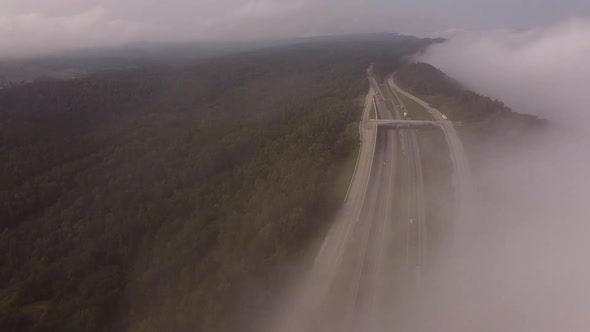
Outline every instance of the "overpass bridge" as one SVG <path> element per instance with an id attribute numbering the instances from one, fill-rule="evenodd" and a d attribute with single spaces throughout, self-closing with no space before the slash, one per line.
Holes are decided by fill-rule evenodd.
<path id="1" fill-rule="evenodd" d="M 273 331 L 296 332 L 321 330 L 328 331 L 360 331 L 369 326 L 388 326 L 393 309 L 391 300 L 397 293 L 390 293 L 392 280 L 406 280 L 397 270 L 407 269 L 407 286 L 414 285 L 417 289 L 422 281 L 423 256 L 428 250 L 423 173 L 418 143 L 414 129 L 438 127 L 444 132 L 455 169 L 454 179 L 463 178 L 467 169 L 464 162 L 462 146 L 452 123 L 434 108 L 426 108 L 432 115 L 431 121 L 405 119 L 401 115 L 404 107 L 395 92 L 404 93 L 389 84 L 384 87 L 390 89 L 393 109 L 388 104 L 373 74 L 371 65 L 366 72 L 370 85 L 359 126 L 360 147 L 354 172 L 342 207 L 319 247 L 311 270 L 301 290 L 296 295 Z M 464 199 L 462 185 L 466 181 L 454 180 L 458 200 Z M 407 172 L 407 176 L 398 178 L 397 171 Z M 401 241 L 405 237 L 405 254 Z M 374 111 L 375 119 L 370 119 Z"/>
<path id="2" fill-rule="evenodd" d="M 407 128 L 411 128 L 429 126 L 441 126 L 437 121 L 415 120 L 375 120 L 371 121 L 379 127 L 392 127 Z"/>

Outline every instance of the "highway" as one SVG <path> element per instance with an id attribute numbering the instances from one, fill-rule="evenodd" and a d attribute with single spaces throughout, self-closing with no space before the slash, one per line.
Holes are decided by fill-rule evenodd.
<path id="1" fill-rule="evenodd" d="M 407 209 L 409 217 L 406 255 L 407 253 L 407 268 L 409 275 L 409 281 L 414 287 L 419 290 L 424 262 L 424 258 L 428 249 L 426 219 L 424 196 L 424 186 L 420 153 L 416 132 L 410 129 L 400 129 L 399 133 L 407 154 L 408 184 L 408 205 Z M 388 83 L 387 88 L 391 97 L 391 101 L 398 118 L 405 112 L 405 106 Z M 439 125 L 438 123 L 431 121 L 403 120 L 405 121 L 391 121 L 396 125 L 401 127 L 405 123 L 409 124 L 409 128 L 427 125 Z M 384 125 L 388 124 L 388 121 L 378 121 Z"/>
<path id="2" fill-rule="evenodd" d="M 439 111 L 424 101 L 400 89 L 395 83 L 392 75 L 386 78 L 386 91 L 381 91 L 370 66 L 367 70 L 369 87 L 359 125 L 360 149 L 352 179 L 349 186 L 343 206 L 318 249 L 313 265 L 305 282 L 296 293 L 272 331 L 287 332 L 329 332 L 386 331 L 393 325 L 392 313 L 401 307 L 394 308 L 395 295 L 393 290 L 401 286 L 392 283 L 400 273 L 404 276 L 401 280 L 402 288 L 422 299 L 421 286 L 426 268 L 426 260 L 428 249 L 428 232 L 426 221 L 422 164 L 416 131 L 426 126 L 436 126 L 442 129 L 448 145 L 453 166 L 453 183 L 456 203 L 454 220 L 469 220 L 470 198 L 472 194 L 469 169 L 463 146 L 453 124 Z M 433 121 L 411 120 L 398 94 L 402 94 L 422 105 L 432 116 Z M 421 304 L 419 300 L 403 308 L 409 316 L 420 311 Z M 393 256 L 401 253 L 404 263 L 394 263 Z M 370 118 L 371 110 L 375 108 L 375 119 Z"/>
<path id="3" fill-rule="evenodd" d="M 472 205 L 471 201 L 473 194 L 470 169 L 463 145 L 456 130 L 452 121 L 447 120 L 441 112 L 423 100 L 403 90 L 394 82 L 394 74 L 387 78 L 388 85 L 393 93 L 400 93 L 416 102 L 425 108 L 432 116 L 443 132 L 450 151 L 450 158 L 453 164 L 454 173 L 453 176 L 453 185 L 455 193 L 455 206 L 457 224 L 461 221 L 468 221 L 472 216 Z"/>
<path id="4" fill-rule="evenodd" d="M 395 123 L 413 126 L 399 116 L 403 105 L 394 103 L 397 107 L 390 110 L 370 67 L 366 73 L 370 84 L 359 126 L 361 145 L 354 173 L 342 208 L 320 247 L 307 280 L 273 331 L 287 332 L 304 331 L 332 331 L 347 332 L 368 330 L 377 331 L 391 325 L 391 312 L 393 269 L 391 255 L 394 245 L 394 228 L 406 230 L 397 238 L 405 239 L 408 285 L 419 285 L 420 267 L 425 244 L 424 199 L 420 155 L 414 130 L 396 128 Z M 399 164 L 408 175 L 403 177 L 409 189 L 402 201 L 407 201 L 407 212 L 394 211 L 395 202 L 402 200 L 396 179 Z M 373 120 L 368 116 L 374 106 L 377 119 Z M 432 125 L 433 122 L 416 122 L 417 126 Z M 400 219 L 399 215 L 407 215 L 411 217 Z"/>
<path id="5" fill-rule="evenodd" d="M 366 242 L 367 231 L 375 225 L 373 216 L 367 217 L 367 202 L 375 196 L 375 190 L 370 186 L 375 159 L 382 160 L 381 154 L 383 150 L 382 143 L 383 139 L 377 134 L 377 125 L 369 117 L 374 101 L 375 91 L 369 88 L 359 126 L 360 149 L 352 179 L 347 192 L 344 204 L 322 243 L 314 260 L 314 264 L 306 281 L 299 292 L 294 296 L 293 303 L 288 306 L 277 325 L 272 331 L 293 332 L 322 330 L 327 331 L 336 331 L 348 322 L 341 317 L 346 317 L 348 312 L 356 310 L 354 297 L 359 297 L 359 286 L 363 279 L 363 275 L 359 274 L 358 259 L 363 256 L 367 257 L 370 249 Z"/>

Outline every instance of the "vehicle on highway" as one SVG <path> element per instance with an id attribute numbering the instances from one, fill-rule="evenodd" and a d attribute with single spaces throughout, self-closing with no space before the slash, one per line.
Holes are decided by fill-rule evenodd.
<path id="1" fill-rule="evenodd" d="M 405 111 L 404 110 L 403 115 L 404 117 L 408 117 L 408 113 Z"/>
<path id="2" fill-rule="evenodd" d="M 414 220 L 412 217 L 409 222 L 410 222 L 411 225 L 414 221 Z"/>
<path id="3" fill-rule="evenodd" d="M 442 117 L 443 119 L 447 120 L 448 119 L 446 115 L 443 114 Z"/>

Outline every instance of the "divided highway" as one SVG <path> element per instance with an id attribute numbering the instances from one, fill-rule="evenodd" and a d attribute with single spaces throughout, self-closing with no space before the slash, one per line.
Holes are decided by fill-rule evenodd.
<path id="1" fill-rule="evenodd" d="M 415 131 L 410 129 L 399 129 L 402 145 L 406 147 L 408 167 L 408 205 L 407 209 L 409 216 L 407 242 L 407 268 L 413 283 L 416 288 L 420 287 L 421 274 L 424 258 L 427 252 L 427 238 L 426 217 L 424 199 L 424 187 L 422 169 L 422 165 L 419 147 Z M 391 101 L 398 118 L 401 118 L 401 114 L 406 114 L 404 105 L 390 85 L 386 86 L 391 97 Z M 432 125 L 436 123 L 429 121 L 418 121 L 414 120 L 410 121 L 400 121 L 401 123 L 414 123 L 413 127 L 424 125 Z M 384 120 L 379 122 L 387 123 Z"/>
<path id="2" fill-rule="evenodd" d="M 432 109 L 431 113 L 436 121 L 414 121 L 402 117 L 405 109 L 396 93 L 403 93 L 395 84 L 390 76 L 387 80 L 387 92 L 392 98 L 386 99 L 370 68 L 366 71 L 370 86 L 359 125 L 360 149 L 354 173 L 342 208 L 320 247 L 306 283 L 296 293 L 278 325 L 271 331 L 288 332 L 301 332 L 314 331 L 331 332 L 384 331 L 400 322 L 393 322 L 395 290 L 401 286 L 392 284 L 400 264 L 407 277 L 405 285 L 419 288 L 425 255 L 428 249 L 421 158 L 415 128 L 434 124 L 442 128 L 451 148 L 455 174 L 465 174 L 461 144 L 450 121 L 445 121 L 437 110 Z M 400 241 L 405 241 L 405 263 L 393 263 L 392 256 L 400 252 Z M 373 109 L 376 119 L 369 119 Z"/>
<path id="3" fill-rule="evenodd" d="M 471 215 L 471 199 L 473 196 L 470 169 L 463 145 L 455 128 L 452 121 L 447 120 L 445 116 L 440 111 L 433 107 L 423 100 L 401 89 L 394 81 L 394 74 L 387 78 L 388 85 L 393 93 L 398 92 L 413 100 L 422 106 L 432 115 L 436 122 L 443 131 L 450 151 L 450 157 L 453 164 L 454 171 L 453 182 L 454 186 L 457 218 L 462 220 L 469 219 Z"/>
<path id="4" fill-rule="evenodd" d="M 394 130 L 378 129 L 378 122 L 369 118 L 373 107 L 378 120 L 394 120 L 394 116 L 386 106 L 370 68 L 367 72 L 371 87 L 367 96 L 359 127 L 361 141 L 359 155 L 352 180 L 347 193 L 344 205 L 321 245 L 308 280 L 294 300 L 294 304 L 288 308 L 284 319 L 274 331 L 294 332 L 309 331 L 362 331 L 368 326 L 387 326 L 391 325 L 387 302 L 391 300 L 390 255 L 392 248 L 392 223 L 394 219 L 394 211 L 396 168 L 399 146 L 397 134 Z"/>

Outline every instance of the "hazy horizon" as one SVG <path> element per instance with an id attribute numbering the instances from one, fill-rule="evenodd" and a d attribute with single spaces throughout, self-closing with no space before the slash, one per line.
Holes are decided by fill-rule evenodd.
<path id="1" fill-rule="evenodd" d="M 419 3 L 403 0 L 388 2 L 380 0 L 363 1 L 353 0 L 338 1 L 332 0 L 313 1 L 309 0 L 247 0 L 203 1 L 175 0 L 163 2 L 152 0 L 134 0 L 122 2 L 111 0 L 55 0 L 50 2 L 31 0 L 24 1 L 4 0 L 0 12 L 0 57 L 29 56 L 73 49 L 117 46 L 147 42 L 246 41 L 329 35 L 384 32 L 393 32 L 424 37 L 449 37 L 465 31 L 509 30 L 518 31 L 545 27 L 577 17 L 586 17 L 590 15 L 590 3 L 578 0 L 561 1 L 559 11 L 554 10 L 552 2 L 547 0 L 539 1 L 525 0 L 515 3 L 511 1 L 470 1 L 466 0 L 424 1 Z"/>

